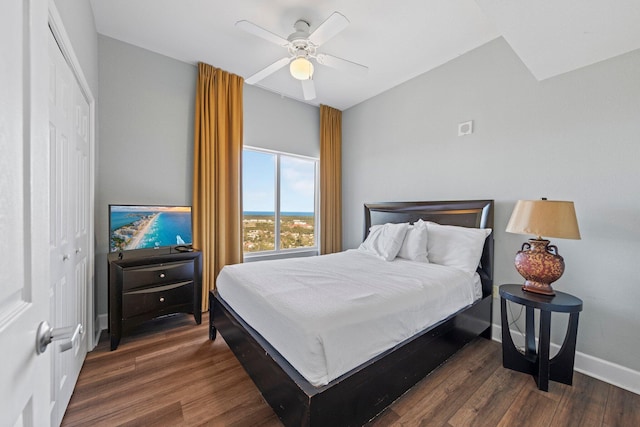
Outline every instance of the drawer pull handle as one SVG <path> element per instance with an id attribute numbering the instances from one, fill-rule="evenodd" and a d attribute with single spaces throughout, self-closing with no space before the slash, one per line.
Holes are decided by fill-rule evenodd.
<path id="1" fill-rule="evenodd" d="M 164 297 L 160 297 L 160 302 L 164 302 L 165 300 L 165 298 Z"/>
<path id="2" fill-rule="evenodd" d="M 163 273 L 162 273 L 158 276 L 161 278 L 165 278 L 165 274 Z"/>

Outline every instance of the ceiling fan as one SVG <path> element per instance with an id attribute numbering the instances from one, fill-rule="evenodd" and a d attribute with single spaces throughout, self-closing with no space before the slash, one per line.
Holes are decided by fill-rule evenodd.
<path id="1" fill-rule="evenodd" d="M 265 29 L 251 22 L 244 20 L 238 21 L 235 25 L 240 29 L 283 47 L 288 50 L 289 56 L 280 59 L 244 80 L 249 84 L 254 84 L 289 64 L 291 75 L 302 82 L 303 95 L 305 100 L 311 100 L 316 97 L 315 86 L 312 78 L 314 69 L 311 59 L 319 64 L 328 66 L 333 68 L 358 74 L 364 74 L 369 70 L 366 66 L 327 54 L 317 52 L 317 48 L 346 28 L 349 23 L 348 19 L 338 12 L 334 12 L 312 32 L 310 32 L 310 23 L 302 19 L 295 22 L 294 26 L 295 32 L 284 38 Z"/>

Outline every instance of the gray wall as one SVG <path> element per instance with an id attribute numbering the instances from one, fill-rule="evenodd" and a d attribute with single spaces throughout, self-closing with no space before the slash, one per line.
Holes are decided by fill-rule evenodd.
<path id="1" fill-rule="evenodd" d="M 640 309 L 640 278 L 637 273 L 637 247 L 640 240 L 640 175 L 638 164 L 640 157 L 640 50 L 541 82 L 536 81 L 503 39 L 497 39 L 440 67 L 343 112 L 343 223 L 345 249 L 356 247 L 363 237 L 363 203 L 377 201 L 466 199 L 495 199 L 496 284 L 522 282 L 513 265 L 514 254 L 528 237 L 503 232 L 517 199 L 547 198 L 575 201 L 582 241 L 553 239 L 566 263 L 566 272 L 554 287 L 582 298 L 585 306 L 580 318 L 578 351 L 640 372 Z M 561 345 L 566 320 L 554 315 L 552 341 Z M 474 134 L 457 137 L 457 124 L 474 119 Z M 498 311 L 494 309 L 494 323 L 499 324 Z"/>
<path id="2" fill-rule="evenodd" d="M 98 301 L 97 314 L 107 314 L 107 302 L 108 204 L 191 204 L 192 194 L 193 134 L 197 67 L 103 36 L 99 36 L 99 83 L 100 88 L 98 170 L 96 189 L 96 276 Z M 310 156 L 319 156 L 319 108 L 287 99 L 261 89 L 245 85 L 244 92 L 244 144 Z"/>
<path id="3" fill-rule="evenodd" d="M 99 84 L 101 96 L 98 121 L 99 125 L 99 144 L 97 160 L 96 197 L 96 292 L 98 296 L 97 314 L 107 314 L 107 302 L 108 204 L 165 204 L 182 205 L 191 203 L 195 85 L 198 71 L 194 66 L 100 35 L 99 40 Z"/>
<path id="4" fill-rule="evenodd" d="M 244 125 L 243 136 L 245 145 L 312 157 L 319 158 L 320 149 L 319 140 L 320 131 L 319 127 L 320 117 L 319 108 L 284 97 L 253 86 L 244 85 Z"/>

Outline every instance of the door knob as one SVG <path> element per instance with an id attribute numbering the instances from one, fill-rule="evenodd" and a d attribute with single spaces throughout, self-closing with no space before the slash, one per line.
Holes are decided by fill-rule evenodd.
<path id="1" fill-rule="evenodd" d="M 60 348 L 60 352 L 66 351 L 72 348 L 74 342 L 78 336 L 83 333 L 83 328 L 82 324 L 78 324 L 76 327 L 52 328 L 47 321 L 42 321 L 38 327 L 36 338 L 36 351 L 38 355 L 43 353 L 52 341 L 57 340 L 67 339 L 69 340 L 61 344 Z"/>

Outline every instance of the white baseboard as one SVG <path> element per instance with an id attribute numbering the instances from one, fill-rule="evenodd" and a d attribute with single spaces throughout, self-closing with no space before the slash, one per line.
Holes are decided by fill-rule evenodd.
<path id="1" fill-rule="evenodd" d="M 99 325 L 99 329 L 102 330 L 107 330 L 108 328 L 108 314 L 102 314 L 98 316 Z"/>
<path id="2" fill-rule="evenodd" d="M 640 372 L 631 369 L 587 354 L 576 351 L 574 369 L 579 372 L 589 376 L 640 395 Z M 502 333 L 501 326 L 492 323 L 492 339 L 498 342 L 501 342 Z M 524 338 L 516 331 L 512 331 L 512 337 L 514 344 L 524 346 Z M 556 353 L 561 349 L 559 345 L 552 343 L 550 345 L 552 354 Z"/>

